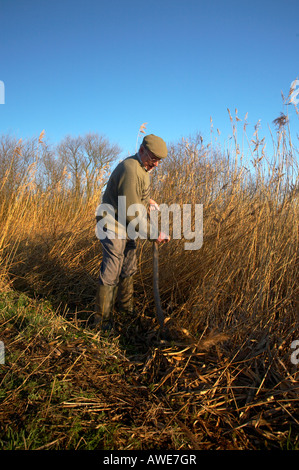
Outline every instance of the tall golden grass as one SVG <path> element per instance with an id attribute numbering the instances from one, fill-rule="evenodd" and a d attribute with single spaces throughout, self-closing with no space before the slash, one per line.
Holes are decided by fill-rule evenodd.
<path id="1" fill-rule="evenodd" d="M 251 139 L 247 134 L 247 121 L 228 111 L 232 127 L 231 148 L 221 148 L 216 137 L 206 144 L 200 134 L 169 145 L 169 158 L 158 168 L 153 180 L 153 197 L 157 202 L 203 204 L 204 228 L 203 245 L 198 251 L 184 251 L 184 240 L 174 240 L 160 248 L 160 294 L 165 313 L 178 325 L 188 331 L 198 346 L 206 339 L 224 333 L 228 339 L 213 357 L 213 369 L 204 376 L 202 371 L 197 378 L 187 373 L 190 368 L 198 372 L 199 365 L 192 355 L 186 356 L 167 349 L 163 356 L 176 364 L 185 359 L 185 365 L 180 369 L 156 376 L 156 390 L 169 382 L 171 391 L 189 400 L 193 384 L 200 382 L 200 377 L 209 385 L 215 379 L 215 388 L 210 387 L 205 396 L 196 395 L 195 402 L 209 398 L 208 409 L 218 415 L 217 396 L 222 407 L 224 394 L 228 392 L 240 416 L 263 391 L 273 405 L 269 394 L 274 386 L 276 396 L 284 401 L 290 421 L 298 423 L 298 399 L 298 370 L 290 361 L 292 341 L 299 339 L 298 266 L 298 239 L 299 233 L 298 150 L 292 141 L 287 116 L 283 115 L 275 121 L 275 130 L 272 134 L 272 151 L 267 148 L 258 123 Z M 1 182 L 0 195 L 0 275 L 3 289 L 12 287 L 38 297 L 51 299 L 58 311 L 67 312 L 76 323 L 81 317 L 85 320 L 92 311 L 101 255 L 99 243 L 95 235 L 95 210 L 100 201 L 105 181 L 104 174 L 100 174 L 92 192 L 73 192 L 63 178 L 52 186 L 41 187 L 34 183 L 39 162 L 38 157 L 27 169 L 15 194 L 7 190 L 10 168 Z M 149 242 L 140 241 L 138 245 L 139 267 L 135 282 L 137 311 L 141 317 L 154 316 L 154 302 L 152 292 L 152 254 Z M 155 359 L 162 361 L 156 349 L 150 363 L 152 368 Z M 183 380 L 185 372 L 187 387 L 183 395 Z M 225 392 L 222 384 L 223 376 L 227 379 Z M 36 152 L 43 143 L 42 134 Z M 238 130 L 242 126 L 241 138 Z M 239 388 L 243 393 L 238 397 Z"/>
<path id="2" fill-rule="evenodd" d="M 161 250 L 161 291 L 166 302 L 170 300 L 177 306 L 176 316 L 194 331 L 201 331 L 206 327 L 228 328 L 238 335 L 243 335 L 245 331 L 275 331 L 279 335 L 280 328 L 292 330 L 298 322 L 298 154 L 289 137 L 286 127 L 282 124 L 277 131 L 277 141 L 270 159 L 265 152 L 265 141 L 258 136 L 258 126 L 249 144 L 250 162 L 241 151 L 236 138 L 234 149 L 227 153 L 211 150 L 210 146 L 204 146 L 200 138 L 186 140 L 170 148 L 170 158 L 161 170 L 155 189 L 155 197 L 169 203 L 182 202 L 203 203 L 204 229 L 203 247 L 197 251 L 184 252 L 182 241 L 174 241 Z M 236 137 L 236 120 L 233 124 L 233 135 Z M 243 129 L 246 134 L 246 122 Z"/>
<path id="3" fill-rule="evenodd" d="M 169 158 L 158 170 L 153 180 L 153 196 L 159 203 L 203 203 L 204 227 L 203 247 L 196 251 L 184 251 L 183 240 L 175 240 L 160 250 L 160 270 L 161 296 L 167 309 L 194 332 L 206 327 L 229 328 L 240 334 L 249 327 L 273 329 L 291 327 L 297 319 L 298 275 L 298 169 L 297 152 L 288 135 L 285 123 L 277 129 L 277 140 L 270 158 L 265 152 L 265 141 L 258 136 L 258 125 L 250 142 L 246 136 L 246 120 L 242 129 L 249 144 L 249 160 L 240 149 L 236 130 L 239 117 L 234 121 L 230 113 L 235 147 L 226 152 L 211 143 L 204 145 L 202 138 L 198 136 L 170 145 Z M 99 267 L 101 253 L 94 231 L 95 225 L 94 212 L 100 200 L 105 181 L 100 173 L 96 189 L 87 198 L 84 192 L 79 194 L 65 187 L 65 179 L 56 183 L 55 187 L 40 188 L 34 183 L 39 159 L 29 165 L 16 194 L 5 191 L 9 175 L 2 179 L 0 209 L 1 231 L 0 242 L 2 279 L 40 295 L 56 296 L 57 300 L 83 305 L 91 301 Z M 136 282 L 139 298 L 152 306 L 152 297 L 146 292 L 151 285 L 151 253 L 149 244 L 141 242 L 139 246 L 140 267 Z M 38 142 L 42 146 L 42 134 Z"/>

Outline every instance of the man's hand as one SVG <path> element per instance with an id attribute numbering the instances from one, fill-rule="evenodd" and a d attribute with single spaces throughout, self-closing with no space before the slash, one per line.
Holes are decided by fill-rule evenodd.
<path id="1" fill-rule="evenodd" d="M 170 236 L 165 234 L 164 232 L 160 232 L 158 237 L 156 241 L 159 244 L 161 244 L 165 242 L 169 242 L 170 240 Z"/>
<path id="2" fill-rule="evenodd" d="M 152 199 L 150 199 L 149 202 L 149 209 L 150 211 L 155 210 L 160 210 L 159 205 Z"/>
<path id="3" fill-rule="evenodd" d="M 156 241 L 159 244 L 161 244 L 165 242 L 169 242 L 170 240 L 170 236 L 166 235 L 164 232 L 160 232 L 158 237 Z M 159 205 L 152 199 L 150 199 L 149 202 L 150 205 L 149 206 L 150 211 L 155 210 L 160 210 Z"/>

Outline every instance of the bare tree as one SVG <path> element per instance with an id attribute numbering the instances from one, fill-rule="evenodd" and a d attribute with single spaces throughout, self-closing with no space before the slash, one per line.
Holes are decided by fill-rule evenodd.
<path id="1" fill-rule="evenodd" d="M 55 152 L 55 149 L 52 148 L 47 144 L 43 145 L 41 153 L 39 169 L 39 180 L 40 182 L 39 187 L 45 191 L 50 189 L 53 190 L 57 189 L 60 184 L 63 188 L 67 188 L 67 178 L 66 163 L 63 158 L 58 158 Z"/>
<path id="2" fill-rule="evenodd" d="M 59 187 L 82 197 L 89 198 L 97 189 L 102 187 L 106 180 L 112 163 L 118 158 L 121 150 L 118 146 L 110 143 L 108 139 L 97 133 L 88 133 L 83 136 L 66 136 L 59 145 L 52 146 L 42 138 L 32 138 L 24 140 L 8 135 L 0 135 L 0 187 L 1 195 L 9 198 L 14 196 L 21 185 L 31 183 L 30 190 L 55 191 Z"/>
<path id="3" fill-rule="evenodd" d="M 36 161 L 37 155 L 37 139 L 28 139 L 26 140 L 18 139 L 9 135 L 2 135 L 0 138 L 0 185 L 2 194 L 10 195 L 14 194 L 22 183 L 24 182 L 24 178 L 27 173 L 30 166 Z"/>
<path id="4" fill-rule="evenodd" d="M 65 163 L 67 170 L 71 176 L 73 189 L 76 194 L 90 196 L 95 188 L 100 177 L 103 178 L 108 171 L 110 166 L 119 156 L 121 149 L 116 145 L 111 144 L 107 138 L 96 133 L 89 133 L 84 136 L 73 137 L 67 135 L 57 147 L 57 155 Z"/>

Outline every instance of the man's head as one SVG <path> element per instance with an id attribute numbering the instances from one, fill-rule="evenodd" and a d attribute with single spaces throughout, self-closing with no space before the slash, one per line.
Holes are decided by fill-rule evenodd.
<path id="1" fill-rule="evenodd" d="M 167 157 L 167 148 L 166 144 L 163 139 L 157 136 L 152 134 L 145 136 L 139 150 L 139 155 L 144 166 L 146 170 L 150 172 L 158 165 L 161 160 Z"/>

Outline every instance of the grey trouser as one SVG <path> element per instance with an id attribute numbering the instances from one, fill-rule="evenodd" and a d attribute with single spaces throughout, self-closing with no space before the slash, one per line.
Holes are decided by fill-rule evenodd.
<path id="1" fill-rule="evenodd" d="M 124 278 L 134 275 L 137 269 L 136 244 L 134 240 L 126 239 L 112 239 L 106 238 L 101 240 L 102 250 L 103 256 L 100 271 L 99 282 L 100 284 L 114 286 L 118 284 L 120 277 Z"/>

